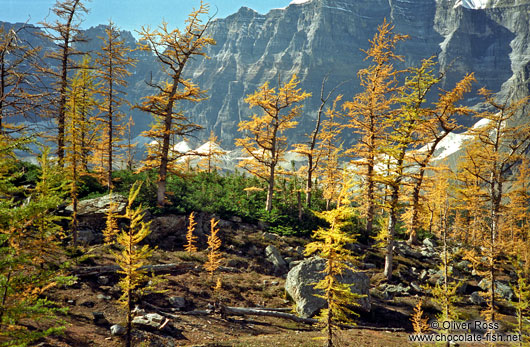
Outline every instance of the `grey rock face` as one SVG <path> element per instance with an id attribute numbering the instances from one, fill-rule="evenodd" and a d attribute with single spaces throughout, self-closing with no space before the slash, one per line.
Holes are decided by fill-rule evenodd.
<path id="1" fill-rule="evenodd" d="M 110 327 L 110 331 L 112 336 L 121 336 L 125 334 L 126 332 L 126 328 L 119 324 L 115 324 Z"/>
<path id="2" fill-rule="evenodd" d="M 397 53 L 403 56 L 404 62 L 395 67 L 400 68 L 418 65 L 422 59 L 434 56 L 444 74 L 442 89 L 449 90 L 465 73 L 474 72 L 477 79 L 474 88 L 485 87 L 505 97 L 521 98 L 529 94 L 530 78 L 530 46 L 529 42 L 530 2 L 526 0 L 505 0 L 496 8 L 497 1 L 485 9 L 470 9 L 455 5 L 457 0 L 312 0 L 305 3 L 272 10 L 263 15 L 244 6 L 236 13 L 212 22 L 207 34 L 215 39 L 218 44 L 207 48 L 206 53 L 212 59 L 195 59 L 185 69 L 183 74 L 208 92 L 209 99 L 199 103 L 183 103 L 179 106 L 186 115 L 206 129 L 198 134 L 204 140 L 212 129 L 227 149 L 233 148 L 237 132 L 237 126 L 240 121 L 248 118 L 253 112 L 244 101 L 245 96 L 252 93 L 265 82 L 275 85 L 279 75 L 284 81 L 295 72 L 300 80 L 300 88 L 314 95 L 306 101 L 302 119 L 297 130 L 292 132 L 288 138 L 297 143 L 312 127 L 320 101 L 318 97 L 323 77 L 328 75 L 328 90 L 338 82 L 350 81 L 337 90 L 347 101 L 360 91 L 356 74 L 359 69 L 368 66 L 361 49 L 366 49 L 378 26 L 386 18 L 394 24 L 396 32 L 409 35 L 410 39 L 397 45 Z M 127 99 L 133 104 L 155 91 L 144 83 L 152 77 L 155 81 L 165 78 L 153 55 L 137 50 L 133 55 L 138 61 L 132 75 L 128 78 Z M 102 25 L 86 30 L 86 36 L 92 40 L 77 47 L 83 50 L 98 50 L 100 45 L 97 36 L 104 36 Z M 136 136 L 148 127 L 152 120 L 145 114 L 137 110 L 122 110 L 132 113 L 136 126 L 133 131 Z M 50 42 L 44 42 L 35 34 L 25 38 L 35 46 L 43 46 L 45 51 L 52 49 Z M 133 49 L 136 43 L 131 33 L 122 30 L 121 37 Z M 460 120 L 467 125 L 473 121 L 468 117 Z M 347 141 L 352 140 L 351 135 L 345 135 Z M 475 104 L 479 99 L 468 101 Z"/>
<path id="3" fill-rule="evenodd" d="M 513 291 L 509 285 L 503 282 L 497 281 L 495 281 L 495 294 L 499 295 L 502 298 L 506 300 L 510 301 L 513 299 L 514 295 Z M 482 290 L 486 291 L 490 290 L 490 282 L 486 279 L 482 279 L 478 284 L 478 285 Z"/>
<path id="4" fill-rule="evenodd" d="M 124 213 L 127 202 L 127 198 L 117 193 L 114 193 L 110 195 L 105 195 L 100 197 L 79 201 L 78 206 L 78 215 L 82 217 L 83 216 L 101 216 L 105 215 L 108 211 L 111 202 L 117 203 L 116 213 L 120 214 Z M 72 206 L 68 206 L 66 210 L 71 212 L 73 211 Z"/>
<path id="5" fill-rule="evenodd" d="M 326 306 L 325 300 L 314 295 L 317 294 L 322 294 L 313 288 L 314 284 L 321 280 L 324 276 L 322 272 L 325 267 L 325 260 L 320 258 L 311 258 L 303 261 L 290 270 L 287 276 L 285 287 L 286 290 L 296 303 L 296 310 L 299 315 L 306 318 L 315 315 L 318 311 Z M 366 311 L 370 311 L 371 307 L 369 288 L 369 277 L 364 273 L 347 270 L 342 274 L 341 283 L 351 284 L 351 290 L 355 293 L 367 295 L 358 301 L 360 308 Z"/>
<path id="6" fill-rule="evenodd" d="M 329 81 L 353 80 L 338 90 L 348 99 L 360 91 L 355 73 L 367 64 L 360 49 L 366 49 L 378 25 L 386 18 L 394 24 L 396 32 L 410 35 L 409 39 L 396 48 L 405 59 L 399 68 L 418 64 L 423 59 L 434 55 L 440 64 L 440 70 L 446 72 L 442 88 L 449 89 L 466 73 L 474 72 L 477 79 L 476 88 L 485 86 L 494 92 L 520 90 L 521 94 L 527 95 L 530 75 L 530 51 L 528 40 L 530 5 L 508 1 L 506 6 L 476 10 L 455 6 L 456 0 L 439 1 L 411 0 L 359 0 L 355 1 L 333 0 L 313 0 L 300 5 L 293 5 L 261 14 L 244 7 L 229 17 L 215 20 L 208 32 L 218 43 L 208 49 L 207 54 L 212 58 L 194 61 L 185 73 L 203 88 L 210 91 L 209 101 L 186 106 L 195 121 L 215 131 L 225 146 L 232 146 L 238 122 L 253 114 L 243 100 L 246 95 L 252 93 L 264 82 L 277 83 L 278 75 L 285 80 L 295 72 L 301 81 L 300 87 L 314 96 L 305 103 L 304 120 L 291 138 L 296 141 L 309 130 L 317 109 L 322 78 L 329 73 Z"/>
<path id="7" fill-rule="evenodd" d="M 267 261 L 268 261 L 273 264 L 276 273 L 277 272 L 282 272 L 286 270 L 287 268 L 287 264 L 281 255 L 280 251 L 273 245 L 270 245 L 265 248 L 265 254 Z"/>
<path id="8" fill-rule="evenodd" d="M 134 325 L 142 327 L 149 327 L 157 329 L 161 326 L 164 320 L 164 317 L 157 313 L 149 313 L 142 316 L 137 316 L 133 318 L 132 323 Z"/>
<path id="9" fill-rule="evenodd" d="M 185 237 L 186 233 L 187 221 L 186 216 L 167 215 L 158 217 L 152 220 L 151 227 L 151 233 L 146 238 L 148 242 L 158 245 L 164 249 L 172 249 L 185 243 L 186 239 Z M 196 227 L 194 234 L 200 238 L 204 236 L 200 228 Z"/>
<path id="10" fill-rule="evenodd" d="M 476 305 L 481 305 L 485 304 L 485 300 L 484 299 L 480 294 L 481 293 L 476 291 L 471 294 L 469 299 L 471 303 L 475 304 Z"/>

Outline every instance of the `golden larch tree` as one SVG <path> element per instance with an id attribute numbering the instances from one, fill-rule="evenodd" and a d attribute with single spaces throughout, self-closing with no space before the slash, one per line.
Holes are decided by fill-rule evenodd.
<path id="1" fill-rule="evenodd" d="M 308 256 L 315 253 L 326 261 L 324 271 L 324 278 L 313 287 L 322 291 L 321 297 L 326 301 L 327 307 L 320 312 L 319 320 L 325 324 L 324 332 L 326 332 L 327 346 L 335 346 L 336 332 L 340 327 L 340 323 L 352 323 L 351 316 L 357 314 L 349 307 L 358 305 L 357 300 L 364 296 L 352 292 L 349 284 L 341 283 L 340 278 L 346 270 L 355 271 L 352 267 L 357 260 L 345 246 L 356 242 L 356 238 L 345 230 L 353 218 L 354 212 L 346 195 L 352 185 L 347 181 L 343 186 L 337 200 L 337 207 L 333 210 L 314 213 L 329 223 L 329 228 L 318 228 L 311 237 L 316 240 L 306 245 L 304 254 Z"/>
<path id="2" fill-rule="evenodd" d="M 219 229 L 217 225 L 219 221 L 212 217 L 211 221 L 210 234 L 207 241 L 208 246 L 209 250 L 208 255 L 208 259 L 204 266 L 204 267 L 210 274 L 213 278 L 214 271 L 218 269 L 221 263 L 222 257 L 222 253 L 221 255 L 220 249 L 222 242 L 218 235 Z"/>
<path id="3" fill-rule="evenodd" d="M 447 92 L 441 91 L 437 100 L 432 107 L 425 107 L 422 112 L 425 118 L 421 134 L 418 134 L 420 141 L 417 145 L 423 145 L 423 150 L 414 152 L 411 158 L 417 168 L 416 173 L 411 176 L 412 180 L 412 185 L 407 214 L 405 221 L 409 235 L 408 243 L 417 243 L 417 234 L 422 206 L 422 198 L 421 193 L 426 174 L 432 167 L 430 164 L 439 145 L 446 137 L 460 127 L 456 121 L 456 116 L 469 115 L 472 111 L 467 107 L 456 104 L 463 99 L 464 94 L 471 90 L 471 84 L 475 79 L 473 74 L 467 74 L 463 79 L 459 81 L 453 89 Z M 429 58 L 424 64 L 422 73 L 433 75 L 432 67 L 435 65 Z M 440 78 L 431 78 L 432 86 L 439 84 Z"/>
<path id="4" fill-rule="evenodd" d="M 147 159 L 143 162 L 146 169 L 156 168 L 158 172 L 157 204 L 162 207 L 165 203 L 166 184 L 168 172 L 172 172 L 172 166 L 176 159 L 170 148 L 172 138 L 176 136 L 184 136 L 202 127 L 190 122 L 189 118 L 180 111 L 174 110 L 178 103 L 184 100 L 196 102 L 201 101 L 204 97 L 204 92 L 189 80 L 183 79 L 183 71 L 190 59 L 199 56 L 206 56 L 204 51 L 210 45 L 215 44 L 215 40 L 204 34 L 210 23 L 210 19 L 203 25 L 201 16 L 208 13 L 209 7 L 201 1 L 200 7 L 189 15 L 186 21 L 186 26 L 183 31 L 179 29 L 169 30 L 164 21 L 156 31 L 144 26 L 140 32 L 141 49 L 153 52 L 163 69 L 166 79 L 158 83 L 152 81 L 147 83 L 156 91 L 156 94 L 147 96 L 141 105 L 136 105 L 139 109 L 152 115 L 155 119 L 155 123 L 149 131 L 144 132 L 144 136 L 155 139 L 156 144 L 149 147 Z"/>
<path id="5" fill-rule="evenodd" d="M 211 131 L 210 135 L 206 144 L 206 151 L 198 154 L 202 157 L 199 161 L 197 165 L 200 170 L 204 170 L 209 173 L 217 169 L 216 163 L 221 162 L 220 156 L 221 156 L 227 153 L 223 150 L 222 150 L 219 144 L 218 140 L 213 131 Z"/>
<path id="6" fill-rule="evenodd" d="M 271 211 L 275 180 L 278 168 L 288 147 L 287 139 L 285 133 L 289 129 L 294 128 L 298 123 L 295 119 L 300 115 L 302 107 L 301 102 L 311 95 L 298 88 L 299 81 L 294 74 L 288 82 L 282 85 L 279 81 L 278 91 L 270 87 L 267 82 L 260 86 L 256 92 L 248 96 L 245 100 L 251 108 L 258 107 L 263 111 L 261 115 L 256 114 L 252 115 L 250 120 L 239 122 L 238 129 L 244 137 L 236 139 L 236 146 L 241 147 L 244 154 L 250 156 L 241 161 L 239 165 L 255 176 L 264 180 L 268 185 L 265 210 Z"/>
<path id="7" fill-rule="evenodd" d="M 394 53 L 395 45 L 407 37 L 394 33 L 394 27 L 385 20 L 378 28 L 377 32 L 370 42 L 370 48 L 365 51 L 366 56 L 365 60 L 369 60 L 370 64 L 367 68 L 359 70 L 357 74 L 360 80 L 360 84 L 363 91 L 355 96 L 353 100 L 344 103 L 345 115 L 348 121 L 347 127 L 353 129 L 353 132 L 359 136 L 359 143 L 347 152 L 357 159 L 353 163 L 357 168 L 357 173 L 364 178 L 363 201 L 363 214 L 366 218 L 366 231 L 368 235 L 372 234 L 376 205 L 376 180 L 377 173 L 376 168 L 378 149 L 386 131 L 386 126 L 384 121 L 389 115 L 396 102 L 396 89 L 398 84 L 397 77 L 398 72 L 393 67 L 394 62 L 402 61 L 402 57 Z"/>
<path id="8" fill-rule="evenodd" d="M 520 162 L 530 147 L 530 123 L 527 119 L 521 118 L 516 121 L 517 117 L 530 98 L 524 98 L 517 101 L 500 103 L 496 101 L 492 93 L 483 87 L 479 92 L 491 109 L 480 113 L 475 116 L 481 120 L 481 124 L 475 126 L 469 130 L 472 138 L 465 148 L 463 170 L 477 181 L 478 185 L 485 191 L 484 198 L 487 208 L 485 227 L 482 231 L 480 247 L 483 251 L 479 252 L 475 248 L 466 255 L 473 263 L 479 275 L 485 276 L 488 288 L 488 308 L 482 313 L 488 321 L 495 321 L 495 274 L 499 267 L 499 256 L 504 253 L 507 240 L 502 237 L 506 234 L 502 231 L 509 225 L 504 222 L 504 210 L 506 206 L 506 185 L 512 172 Z"/>
<path id="9" fill-rule="evenodd" d="M 189 222 L 187 230 L 186 237 L 187 242 L 185 246 L 185 248 L 186 252 L 191 253 L 196 252 L 197 248 L 195 244 L 197 240 L 197 236 L 194 235 L 195 228 L 197 224 L 195 221 L 195 217 L 194 212 L 191 212 L 189 218 Z"/>
<path id="10" fill-rule="evenodd" d="M 127 324 L 126 329 L 126 346 L 131 347 L 132 312 L 135 295 L 137 295 L 139 290 L 148 280 L 147 272 L 143 265 L 147 265 L 148 259 L 152 254 L 153 250 L 147 245 L 140 246 L 139 243 L 147 237 L 150 233 L 150 222 L 143 222 L 144 214 L 142 206 L 135 208 L 131 208 L 134 202 L 139 193 L 141 186 L 137 181 L 130 189 L 126 211 L 122 218 L 128 220 L 129 224 L 127 228 L 117 235 L 117 244 L 122 248 L 121 252 L 114 253 L 115 260 L 120 268 L 119 273 L 125 275 L 118 283 L 123 293 L 119 300 L 120 304 L 125 308 Z"/>
<path id="11" fill-rule="evenodd" d="M 319 146 L 319 142 L 322 138 L 321 132 L 325 114 L 326 114 L 325 106 L 328 101 L 336 89 L 342 85 L 343 83 L 336 86 L 326 94 L 324 92 L 327 75 L 322 82 L 320 96 L 320 105 L 317 111 L 314 128 L 310 134 L 306 134 L 306 142 L 298 144 L 295 144 L 294 152 L 304 155 L 307 159 L 307 168 L 305 169 L 306 177 L 305 200 L 307 209 L 311 209 L 311 201 L 313 185 L 313 176 L 317 171 L 320 160 L 322 156 L 323 147 Z M 341 99 L 341 95 L 335 99 L 334 105 L 335 107 L 337 101 Z"/>

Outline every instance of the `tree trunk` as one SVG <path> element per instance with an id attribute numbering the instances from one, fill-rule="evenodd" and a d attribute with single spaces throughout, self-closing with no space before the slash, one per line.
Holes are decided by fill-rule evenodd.
<path id="1" fill-rule="evenodd" d="M 266 211 L 270 212 L 272 209 L 272 201 L 274 189 L 274 180 L 275 170 L 275 166 L 271 166 L 270 168 L 270 172 L 268 184 L 267 198 L 266 201 Z"/>
<path id="2" fill-rule="evenodd" d="M 391 196 L 389 216 L 388 231 L 388 241 L 386 253 L 385 257 L 384 276 L 390 281 L 392 277 L 392 273 L 393 265 L 392 266 L 393 256 L 394 238 L 397 220 L 397 212 L 399 193 L 399 182 L 393 187 Z"/>
<path id="3" fill-rule="evenodd" d="M 307 209 L 311 209 L 312 188 L 312 181 L 313 163 L 313 159 L 312 155 L 308 155 L 308 170 L 307 175 L 306 190 L 305 194 L 306 202 Z"/>
<path id="4" fill-rule="evenodd" d="M 131 290 L 129 287 L 127 290 L 127 296 L 128 294 L 127 301 L 127 318 L 126 337 L 125 346 L 127 347 L 131 347 L 131 343 L 132 325 L 132 314 L 131 309 L 132 305 L 131 294 L 132 296 Z"/>
<path id="5" fill-rule="evenodd" d="M 373 223 L 375 212 L 374 199 L 375 184 L 373 175 L 374 175 L 373 159 L 369 162 L 367 176 L 367 205 L 368 203 L 367 209 L 366 232 L 369 237 L 373 233 Z"/>
<path id="6" fill-rule="evenodd" d="M 417 244 L 418 241 L 417 230 L 419 210 L 420 205 L 419 202 L 420 196 L 420 192 L 423 180 L 425 170 L 425 166 L 423 163 L 420 167 L 420 172 L 413 189 L 411 206 L 412 204 L 412 213 L 410 223 L 410 233 L 409 238 L 407 242 L 409 244 Z"/>
<path id="7" fill-rule="evenodd" d="M 107 176 L 108 182 L 107 186 L 109 193 L 112 188 L 112 180 L 113 158 L 113 116 L 114 118 L 112 106 L 113 96 L 113 86 L 112 81 L 109 84 L 109 96 L 108 115 L 108 119 L 109 123 L 108 124 L 107 134 L 108 138 L 108 171 Z M 109 77 L 110 75 L 112 80 L 113 73 L 112 64 L 112 59 L 110 63 L 111 64 L 109 72 Z"/>

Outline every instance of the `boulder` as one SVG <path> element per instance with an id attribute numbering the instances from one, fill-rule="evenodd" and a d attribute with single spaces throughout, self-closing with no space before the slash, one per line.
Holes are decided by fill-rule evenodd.
<path id="1" fill-rule="evenodd" d="M 151 245 L 158 245 L 161 249 L 172 250 L 186 243 L 187 220 L 187 216 L 178 216 L 169 214 L 171 215 L 162 216 L 154 218 L 151 223 L 151 232 L 146 239 Z M 204 235 L 200 228 L 195 228 L 194 234 L 200 238 L 205 236 Z"/>
<path id="2" fill-rule="evenodd" d="M 506 283 L 498 281 L 495 281 L 495 293 L 505 300 L 511 301 L 514 297 L 514 293 L 511 287 Z M 482 290 L 487 291 L 489 290 L 490 286 L 489 280 L 485 279 L 482 279 L 478 284 L 478 285 Z"/>
<path id="3" fill-rule="evenodd" d="M 125 335 L 126 332 L 126 328 L 119 324 L 115 324 L 110 327 L 110 331 L 112 336 L 120 336 Z"/>
<path id="4" fill-rule="evenodd" d="M 422 243 L 426 247 L 432 249 L 435 247 L 436 247 L 436 243 L 433 239 L 427 238 L 425 238 Z"/>
<path id="5" fill-rule="evenodd" d="M 143 328 L 151 328 L 158 329 L 162 325 L 164 321 L 164 317 L 157 313 L 149 313 L 141 316 L 137 316 L 133 318 L 132 323 L 135 326 Z"/>
<path id="6" fill-rule="evenodd" d="M 287 264 L 281 255 L 280 251 L 274 246 L 270 245 L 265 248 L 265 254 L 267 261 L 273 264 L 275 273 L 284 273 L 287 268 Z"/>
<path id="7" fill-rule="evenodd" d="M 167 299 L 173 308 L 180 309 L 184 308 L 186 305 L 186 299 L 183 297 L 172 296 Z"/>
<path id="8" fill-rule="evenodd" d="M 315 296 L 315 294 L 322 294 L 322 291 L 318 291 L 314 289 L 314 284 L 325 278 L 323 272 L 326 262 L 323 258 L 313 257 L 303 261 L 291 269 L 288 274 L 286 279 L 285 288 L 288 294 L 292 297 L 296 304 L 296 310 L 299 315 L 306 318 L 311 317 L 317 313 L 321 309 L 326 307 L 325 299 Z M 348 269 L 343 272 L 340 282 L 350 285 L 351 291 L 358 294 L 367 295 L 357 301 L 363 311 L 370 311 L 371 307 L 370 296 L 369 292 L 370 286 L 370 282 L 369 278 L 365 273 L 357 272 Z"/>
<path id="9" fill-rule="evenodd" d="M 476 305 L 481 305 L 485 304 L 485 300 L 484 299 L 480 294 L 480 292 L 476 291 L 472 293 L 471 292 L 470 299 L 469 297 L 470 302 Z"/>
<path id="10" fill-rule="evenodd" d="M 128 201 L 127 198 L 117 193 L 113 193 L 109 195 L 107 194 L 100 197 L 84 200 L 78 201 L 78 216 L 82 217 L 85 216 L 104 216 L 108 211 L 111 202 L 117 203 L 117 207 L 115 211 L 118 214 L 124 214 L 126 206 Z M 73 212 L 73 208 L 71 204 L 65 209 L 70 212 Z"/>

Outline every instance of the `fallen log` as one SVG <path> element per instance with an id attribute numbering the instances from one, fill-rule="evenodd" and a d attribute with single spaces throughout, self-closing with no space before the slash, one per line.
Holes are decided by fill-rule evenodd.
<path id="1" fill-rule="evenodd" d="M 259 308 L 245 308 L 235 307 L 221 306 L 221 315 L 234 315 L 243 316 L 247 315 L 264 316 L 283 318 L 295 321 L 300 323 L 311 324 L 315 324 L 320 322 L 317 319 L 300 317 L 296 315 L 288 313 L 270 310 Z M 372 326 L 356 325 L 352 325 L 340 324 L 339 326 L 344 329 L 363 329 L 379 331 L 390 331 L 394 332 L 406 330 L 403 328 L 377 327 Z"/>
<path id="2" fill-rule="evenodd" d="M 183 262 L 181 263 L 159 264 L 142 266 L 141 269 L 151 272 L 166 272 L 189 271 L 200 271 L 204 268 L 197 263 L 189 262 Z M 116 265 L 108 265 L 106 266 L 79 267 L 72 269 L 72 273 L 77 276 L 92 276 L 113 273 L 117 273 L 120 269 L 120 267 Z M 226 272 L 237 273 L 241 272 L 239 269 L 231 267 L 225 267 L 221 266 L 217 269 L 222 272 Z"/>
<path id="3" fill-rule="evenodd" d="M 261 309 L 221 306 L 221 316 L 232 315 L 243 316 L 247 315 L 266 316 L 289 319 L 300 323 L 311 324 L 319 323 L 317 319 L 299 317 L 293 314 L 282 312 Z"/>

